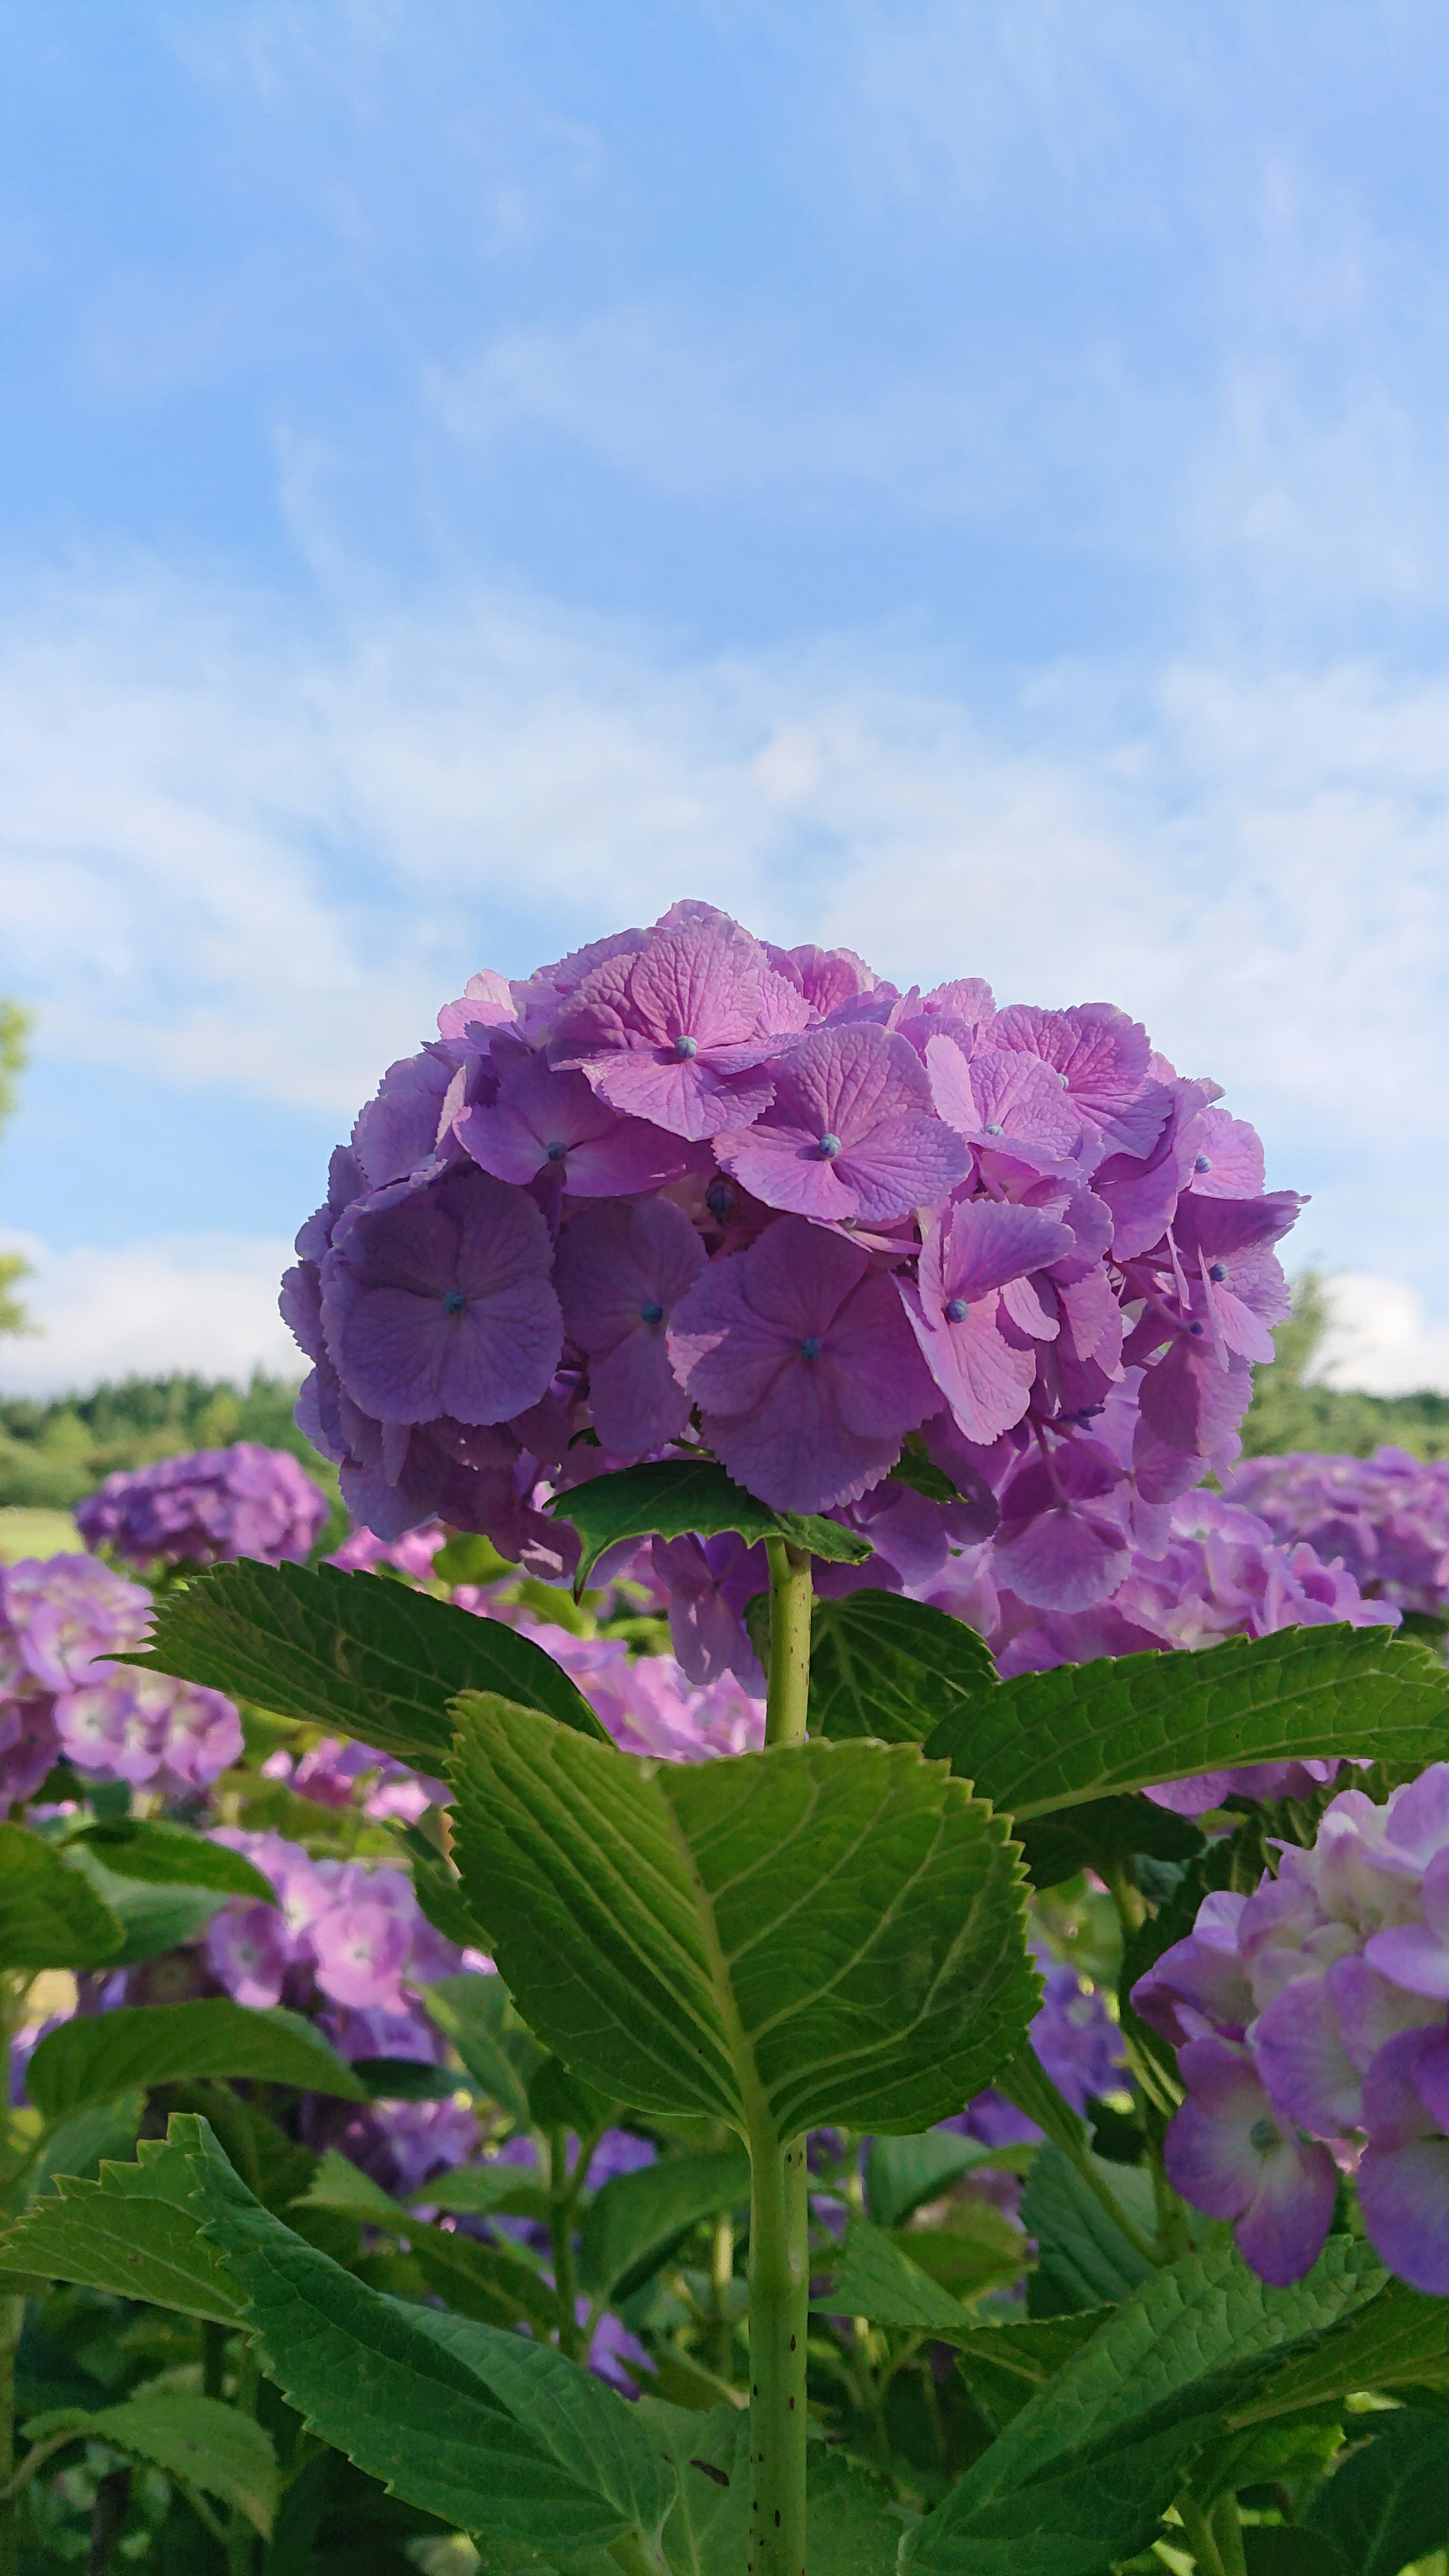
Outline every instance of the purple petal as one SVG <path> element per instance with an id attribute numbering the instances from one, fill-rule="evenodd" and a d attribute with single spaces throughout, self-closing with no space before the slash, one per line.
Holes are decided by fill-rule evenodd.
<path id="1" fill-rule="evenodd" d="M 947 1400 L 953 1419 L 967 1438 L 985 1447 L 1021 1419 L 1028 1407 L 1036 1364 L 1032 1351 L 1007 1344 L 997 1328 L 998 1297 L 993 1293 L 976 1301 L 959 1324 L 928 1318 L 919 1291 L 909 1280 L 896 1279 L 895 1285 L 903 1308 L 933 1378 Z"/>
<path id="2" fill-rule="evenodd" d="M 1250 2042 L 1254 2061 L 1272 2100 L 1284 2118 L 1322 2139 L 1345 2135 L 1359 2125 L 1362 2108 L 1362 2076 L 1344 2044 L 1336 2002 L 1327 1978 L 1307 1973 L 1284 1985 L 1253 2025 Z"/>

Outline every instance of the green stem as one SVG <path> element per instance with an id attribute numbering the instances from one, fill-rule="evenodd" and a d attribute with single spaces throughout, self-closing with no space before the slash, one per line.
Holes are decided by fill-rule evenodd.
<path id="1" fill-rule="evenodd" d="M 130 2498 L 131 2471 L 129 2466 L 123 2466 L 109 2472 L 99 2480 L 92 2510 L 90 2544 L 86 2560 L 86 2576 L 111 2576 L 117 2547 Z"/>
<path id="2" fill-rule="evenodd" d="M 753 2148 L 749 2283 L 751 2512 L 748 2566 L 751 2576 L 805 2576 L 806 2367 L 809 2280 L 808 2187 L 805 2138 L 800 2135 L 782 2149 L 761 2138 Z"/>
<path id="3" fill-rule="evenodd" d="M 15 2355 L 24 2324 L 25 2308 L 24 2297 L 0 2297 L 0 2487 L 6 2487 L 14 2476 L 16 2464 L 15 2421 Z M 0 2077 L 5 2105 L 9 2102 L 11 2040 L 23 2012 L 29 1981 L 0 1976 Z M 18 2498 L 0 2506 L 0 2576 L 17 2576 L 20 2560 L 20 2506 Z"/>
<path id="4" fill-rule="evenodd" d="M 1225 2576 L 1247 2576 L 1245 2545 L 1236 2495 L 1230 2490 L 1220 2497 L 1212 2512 L 1212 2527 Z"/>
<path id="5" fill-rule="evenodd" d="M 561 2127 L 548 2131 L 550 2207 L 550 2231 L 555 2287 L 563 2314 L 559 2332 L 560 2348 L 571 2358 L 579 2358 L 579 2336 L 576 2321 L 577 2283 L 572 2236 L 573 2195 L 569 2190 L 567 2134 Z"/>
<path id="6" fill-rule="evenodd" d="M 735 2235 L 732 2213 L 724 2212 L 716 2218 L 712 2233 L 711 2264 L 710 2326 L 706 2349 L 711 2370 L 721 2378 L 730 2378 L 734 2328 L 731 2307 L 734 2265 Z"/>
<path id="7" fill-rule="evenodd" d="M 1176 2506 L 1188 2544 L 1192 2551 L 1198 2576 L 1230 2576 L 1219 2551 L 1212 2527 L 1202 2508 L 1190 2494 L 1182 2493 L 1176 2500 Z"/>
<path id="8" fill-rule="evenodd" d="M 770 1645 L 766 1729 L 766 1744 L 792 1744 L 806 1741 L 810 1661 L 812 1589 L 810 1552 L 773 1536 L 765 1541 L 770 1569 Z"/>

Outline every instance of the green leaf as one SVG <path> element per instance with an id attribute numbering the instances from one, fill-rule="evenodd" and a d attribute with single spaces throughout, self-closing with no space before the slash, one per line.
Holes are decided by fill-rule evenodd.
<path id="1" fill-rule="evenodd" d="M 1276 2352 L 1323 2332 L 1373 2294 L 1384 2273 L 1367 2248 L 1335 2236 L 1308 2277 L 1291 2290 L 1271 2289 L 1256 2278 L 1230 2244 L 1221 2244 L 1158 2271 L 1093 2334 L 1011 2421 L 907 2545 L 908 2564 L 950 2576 L 1087 2576 L 1147 2546 L 1192 2457 L 1222 2430 L 1230 2391 L 1265 2375 Z M 1086 2509 L 1094 2491 L 1099 2511 L 1095 2527 Z"/>
<path id="2" fill-rule="evenodd" d="M 519 2126 L 529 2123 L 528 2085 L 543 2055 L 531 2033 L 521 2026 L 509 2028 L 509 1996 L 503 1977 L 465 1972 L 438 1980 L 420 1991 L 420 2001 L 451 2042 L 480 2092 L 495 2101 Z"/>
<path id="3" fill-rule="evenodd" d="M 83 1826 L 71 1840 L 93 1851 L 105 1866 L 120 1878 L 173 1886 L 192 1886 L 224 1891 L 225 1895 L 276 1905 L 279 1901 L 268 1879 L 242 1854 L 213 1841 L 190 1826 L 163 1821 L 126 1818 Z"/>
<path id="4" fill-rule="evenodd" d="M 144 2091 L 139 2088 L 102 2104 L 92 2104 L 64 2119 L 45 2134 L 43 2145 L 30 2171 L 25 2197 L 29 2203 L 53 2187 L 60 2176 L 97 2180 L 103 2160 L 131 2159 L 147 2101 Z"/>
<path id="5" fill-rule="evenodd" d="M 862 1737 L 922 1742 L 944 1724 L 969 1721 L 969 1712 L 999 1687 L 991 1654 L 975 1632 L 944 1612 L 888 1592 L 865 1588 L 839 1600 L 818 1601 L 813 1609 L 809 1720 L 811 1733 L 839 1740 Z"/>
<path id="6" fill-rule="evenodd" d="M 1361 1755 L 1418 1767 L 1442 1755 L 1449 1740 L 1449 1674 L 1427 1647 L 1382 1628 L 1334 1626 L 1283 1630 L 1258 1639 L 1235 1637 L 1201 1651 L 1112 1658 L 1016 1677 L 944 1720 L 926 1745 L 1017 1821 L 1227 1766 L 1295 1758 Z"/>
<path id="7" fill-rule="evenodd" d="M 873 1553 L 870 1542 L 829 1519 L 776 1512 L 735 1483 L 717 1462 L 701 1460 L 642 1465 L 594 1478 L 555 1497 L 550 1509 L 579 1532 L 582 1553 L 573 1588 L 580 1597 L 598 1560 L 613 1546 L 638 1537 L 737 1533 L 752 1543 L 779 1536 L 831 1563 L 860 1563 Z"/>
<path id="8" fill-rule="evenodd" d="M 197 2213 L 247 2300 L 246 2319 L 266 2370 L 311 2430 L 392 2491 L 459 2528 L 486 2532 L 490 2542 L 558 2552 L 563 2558 L 612 2541 L 632 2527 L 655 2532 L 673 2502 L 673 2482 L 623 2402 L 585 2370 L 543 2344 L 435 2309 L 407 2306 L 370 2290 L 254 2203 L 215 2149 L 202 2123 L 177 2118 L 171 2124 L 174 2141 L 191 2153 Z"/>
<path id="9" fill-rule="evenodd" d="M 748 2563 L 749 2426 L 747 2413 L 726 2404 L 697 2414 L 646 2395 L 634 2411 L 678 2477 L 680 2495 L 664 2529 L 664 2549 L 671 2576 L 739 2576 Z M 896 2566 L 903 2520 L 891 2507 L 890 2491 L 861 2468 L 840 2458 L 825 2442 L 812 2440 L 807 2451 L 807 2545 L 810 2576 L 889 2576 Z"/>
<path id="10" fill-rule="evenodd" d="M 987 2166 L 1024 2172 L 1030 2167 L 1032 2148 L 990 2149 L 976 2140 L 942 2129 L 933 2129 L 916 2136 L 876 2138 L 872 2141 L 866 2168 L 866 2190 L 870 2219 L 880 2227 L 898 2227 L 920 2204 L 935 2199 L 961 2174 Z"/>
<path id="11" fill-rule="evenodd" d="M 122 1944 L 106 1961 L 108 1967 L 127 1967 L 143 1963 L 196 1938 L 219 1909 L 230 1900 L 226 1892 L 213 1886 L 180 1883 L 152 1884 L 110 1868 L 97 1850 L 78 1840 L 69 1846 L 70 1865 L 122 1924 Z"/>
<path id="12" fill-rule="evenodd" d="M 1128 1854 L 1141 1854 L 1165 1861 L 1189 1861 L 1203 1848 L 1203 1835 L 1187 1820 L 1141 1796 L 1108 1796 L 1082 1806 L 1049 1813 L 1019 1827 L 1029 1875 L 1037 1889 L 1050 1889 L 1088 1868 L 1101 1869 Z"/>
<path id="13" fill-rule="evenodd" d="M 365 2089 L 320 2033 L 298 2015 L 282 2009 L 255 2012 L 224 1998 L 157 2006 L 120 2007 L 99 2017 L 76 2017 L 42 2039 L 31 2056 L 27 2080 L 30 2098 L 47 2119 L 57 2119 L 92 2102 L 101 2102 L 136 2087 L 210 2076 L 247 2077 L 314 2090 L 351 2100 L 367 2099 Z"/>
<path id="14" fill-rule="evenodd" d="M 414 1893 L 423 1916 L 443 1937 L 461 1948 L 476 1947 L 486 1950 L 489 1935 L 473 1917 L 455 1870 L 415 1827 L 404 1827 L 401 1836 L 409 1855 Z"/>
<path id="15" fill-rule="evenodd" d="M 568 2322 L 566 2311 L 535 2265 L 510 2248 L 484 2244 L 472 2237 L 420 2221 L 409 2213 L 404 2220 L 409 2254 L 430 2294 L 443 2298 L 453 2311 L 494 2328 L 514 2328 L 524 2321 L 539 2335 L 551 2336 Z"/>
<path id="16" fill-rule="evenodd" d="M 595 2194 L 585 2217 L 579 2271 L 585 2288 L 603 2299 L 628 2294 L 654 2271 L 684 2234 L 700 2223 L 750 2204 L 750 2171 L 747 2157 L 740 2150 L 725 2150 L 668 2156 L 635 2172 L 616 2175 Z"/>
<path id="17" fill-rule="evenodd" d="M 1346 2455 L 1308 2500 L 1300 2519 L 1339 2550 L 1356 2576 L 1398 2576 L 1407 2563 L 1449 2544 L 1449 2483 L 1445 2474 L 1445 2428 L 1443 2416 L 1424 2410 L 1408 2409 L 1358 2418 L 1352 2428 L 1371 2437 Z"/>
<path id="18" fill-rule="evenodd" d="M 1292 2360 L 1247 2401 L 1234 2406 L 1229 2419 L 1234 2430 L 1364 2389 L 1384 2390 L 1449 2383 L 1449 2301 L 1418 2292 L 1394 2279 L 1349 2318 L 1324 2335 L 1315 2349 Z"/>
<path id="19" fill-rule="evenodd" d="M 5 2269 L 103 2290 L 187 2315 L 229 2325 L 239 2321 L 241 2301 L 220 2257 L 201 2234 L 194 2212 L 167 2196 L 177 2160 L 158 2142 L 141 2142 L 136 2165 L 103 2164 L 99 2182 L 60 2179 L 54 2193 L 35 2200 L 0 2242 L 0 2261 Z M 194 2186 L 189 2167 L 180 2175 L 183 2194 Z"/>
<path id="20" fill-rule="evenodd" d="M 781 2139 L 840 2119 L 864 2129 L 917 2131 L 976 2092 L 1014 2048 L 1035 2007 L 1036 1979 L 1026 1960 L 1017 1865 L 1002 1823 L 912 1746 L 810 1743 L 696 1765 L 643 1762 L 593 1746 L 540 1716 L 494 1699 L 471 1698 L 459 1704 L 456 1852 L 465 1881 L 499 1923 L 498 1962 L 531 2028 L 597 2089 L 641 2109 L 721 2117 L 743 2134 L 768 2121 Z"/>
<path id="21" fill-rule="evenodd" d="M 1057 2147 L 1048 2144 L 1039 2151 L 1020 2203 L 1022 2225 L 1039 2243 L 1038 2270 L 1029 2291 L 1032 2314 L 1048 2316 L 1068 2311 L 1088 2311 L 1105 2303 L 1121 2301 L 1152 2274 L 1153 2266 L 1121 2230 L 1075 2166 Z M 1112 2167 L 1110 2187 L 1118 2193 L 1125 2169 Z"/>
<path id="22" fill-rule="evenodd" d="M 0 1971 L 32 1971 L 54 1968 L 80 1969 L 105 1963 L 119 1951 L 124 1936 L 120 1918 L 39 1834 L 14 1824 L 0 1823 Z"/>
<path id="23" fill-rule="evenodd" d="M 324 1726 L 436 1772 L 451 1743 L 450 1701 L 464 1689 L 498 1690 L 598 1739 L 610 1740 L 591 1707 L 559 1665 L 530 1639 L 498 1621 L 481 1619 L 404 1584 L 322 1565 L 314 1570 L 244 1561 L 212 1568 L 159 1602 L 148 1654 L 115 1658 L 225 1691 L 285 1716 Z"/>
<path id="24" fill-rule="evenodd" d="M 1090 2142 L 1086 2124 L 1064 2099 L 1028 2040 L 993 2079 L 995 2089 L 1043 2130 L 1047 2138 L 1070 2155 L 1087 2148 Z"/>
<path id="25" fill-rule="evenodd" d="M 906 2252 L 903 2240 L 858 2218 L 851 2219 L 842 2256 L 827 2284 L 812 2295 L 812 2306 L 828 2314 L 860 2315 L 882 2325 L 902 2327 L 940 2339 L 960 2340 L 971 2332 L 976 2322 L 959 2300 L 938 2285 Z"/>
<path id="26" fill-rule="evenodd" d="M 1004 2428 L 1036 2393 L 1048 2384 L 1114 2311 L 1107 2306 L 1050 2318 L 979 2328 L 968 2336 L 958 2355 L 957 2370 L 1000 2430 Z"/>
<path id="27" fill-rule="evenodd" d="M 32 2419 L 23 2429 L 32 2443 L 65 2429 L 111 2446 L 215 2497 L 240 2512 L 264 2538 L 269 2535 L 280 2489 L 277 2465 L 269 2436 L 255 2420 L 212 2398 L 177 2394 L 139 2397 L 95 2413 L 69 2408 Z"/>
<path id="28" fill-rule="evenodd" d="M 461 2088 L 457 2072 L 431 2062 L 390 2056 L 366 2056 L 350 2061 L 351 2070 L 369 2101 L 421 2101 L 451 2099 Z"/>
<path id="29" fill-rule="evenodd" d="M 619 2106 L 615 2098 L 601 2095 L 567 2068 L 557 2056 L 545 2055 L 531 2077 L 528 2090 L 529 2113 L 534 2125 L 543 2130 L 559 2129 L 572 2130 L 581 2138 L 597 2134 L 607 2127 Z"/>
<path id="30" fill-rule="evenodd" d="M 325 2149 L 304 2193 L 290 2205 L 337 2211 L 368 2224 L 400 2233 L 407 2219 L 407 2211 L 350 2159 L 334 2149 Z"/>
<path id="31" fill-rule="evenodd" d="M 1342 2555 L 1320 2535 L 1298 2526 L 1246 2526 L 1242 2533 L 1247 2576 L 1351 2576 Z"/>

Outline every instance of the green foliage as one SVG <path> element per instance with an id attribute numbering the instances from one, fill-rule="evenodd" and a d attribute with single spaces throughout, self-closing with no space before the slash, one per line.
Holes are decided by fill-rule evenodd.
<path id="1" fill-rule="evenodd" d="M 476 1910 L 493 1924 L 498 1963 L 532 2028 L 602 2091 L 658 2112 L 699 2113 L 784 2139 L 839 2118 L 881 2130 L 916 2130 L 960 2104 L 1011 2053 L 1035 2005 L 1015 1859 L 1000 1821 L 913 1746 L 807 1744 L 700 1766 L 639 1764 L 503 1700 L 470 1696 L 459 1703 L 457 1859 Z M 808 1943 L 790 1934 L 809 1917 Z"/>
<path id="2" fill-rule="evenodd" d="M 860 2315 L 884 2325 L 900 2327 L 950 2341 L 970 2333 L 974 2322 L 968 2310 L 913 2260 L 909 2233 L 893 2234 L 856 2217 L 851 2221 L 841 2258 L 815 2297 L 815 2304 L 826 2312 Z M 1020 2241 L 1011 2246 L 1007 2279 L 1020 2267 Z M 923 2236 L 918 2241 L 924 2249 L 928 2240 Z"/>
<path id="3" fill-rule="evenodd" d="M 1449 1674 L 1425 1645 L 1382 1628 L 1352 1629 L 1338 1624 L 1228 1640 L 1199 1652 L 1136 1655 L 1020 1676 L 941 1724 L 927 1742 L 928 1754 L 947 1757 L 998 1809 L 1023 1822 L 1091 1800 L 1232 1765 L 1308 1756 L 1365 1755 L 1416 1770 L 1437 1757 L 1449 1735 Z"/>
<path id="4" fill-rule="evenodd" d="M 809 1731 L 835 1740 L 873 1736 L 889 1742 L 921 1741 L 953 1717 L 966 1722 L 979 1697 L 996 1689 L 995 1665 L 987 1648 L 971 1629 L 937 1609 L 868 1587 L 837 1601 L 817 1601 L 813 1612 Z"/>
<path id="5" fill-rule="evenodd" d="M 336 1469 L 315 1452 L 293 1422 L 296 1383 L 256 1373 L 247 1388 L 177 1372 L 169 1377 L 104 1384 L 90 1394 L 50 1400 L 14 1399 L 0 1401 L 0 1505 L 66 1509 L 93 1491 L 113 1470 L 137 1468 L 160 1458 L 246 1439 L 295 1455 L 332 1504 L 332 1516 L 319 1544 L 325 1549 L 338 1545 L 349 1523 L 339 1501 Z"/>
<path id="6" fill-rule="evenodd" d="M 635 1466 L 591 1480 L 558 1496 L 550 1508 L 577 1528 L 583 1549 L 575 1579 L 576 1598 L 585 1589 L 590 1573 L 609 1547 L 650 1534 L 670 1538 L 687 1534 L 737 1533 L 752 1542 L 780 1536 L 830 1562 L 861 1563 L 873 1553 L 869 1542 L 828 1519 L 775 1512 L 737 1484 L 712 1460 Z"/>
<path id="7" fill-rule="evenodd" d="M 1047 2144 L 1036 2158 L 1022 2200 L 1022 2221 L 1039 2245 L 1038 2270 L 1029 2288 L 1032 2311 L 1037 2317 L 1091 2311 L 1105 2302 L 1121 2302 L 1152 2274 L 1152 2262 L 1131 2240 L 1083 2176 L 1082 2170 L 1054 2145 Z M 1121 2189 L 1121 2175 L 1113 2174 L 1112 2188 Z"/>
<path id="8" fill-rule="evenodd" d="M 353 2101 L 367 2099 L 366 2089 L 311 2023 L 285 2009 L 251 2010 L 222 1997 L 172 2005 L 124 2007 L 95 2018 L 75 2017 L 47 2035 L 32 2053 L 27 2082 L 31 2099 L 47 2119 L 58 2119 L 92 2102 L 103 2102 L 136 2087 L 211 2076 L 252 2079 L 323 2092 Z"/>
<path id="9" fill-rule="evenodd" d="M 749 2161 L 738 2149 L 669 2156 L 635 2172 L 616 2175 L 594 2196 L 585 2219 L 579 2271 L 585 2288 L 602 2299 L 626 2295 L 648 2277 L 694 2227 L 720 2214 L 746 2209 L 750 2198 Z"/>
<path id="10" fill-rule="evenodd" d="M 234 2507 L 264 2538 L 269 2535 L 278 2497 L 278 2469 L 270 2440 L 259 2424 L 230 2407 L 203 2396 L 171 2394 L 139 2398 L 91 2413 L 81 2409 L 64 2409 L 32 2419 L 23 2429 L 30 2442 L 49 2442 L 64 2432 L 106 2444 Z"/>
<path id="11" fill-rule="evenodd" d="M 238 2292 L 215 2248 L 204 2237 L 188 2202 L 195 2178 L 179 2151 L 156 2142 L 141 2141 L 135 2165 L 104 2163 L 96 2182 L 61 2177 L 54 2192 L 34 2201 L 0 2242 L 0 2260 L 6 2272 L 79 2284 L 224 2325 L 236 2323 L 242 2311 Z"/>
<path id="12" fill-rule="evenodd" d="M 1292 1318 L 1275 1330 L 1276 1363 L 1256 1373 L 1252 1403 L 1242 1429 L 1244 1453 L 1249 1456 L 1303 1450 L 1364 1457 L 1383 1444 L 1394 1444 L 1425 1460 L 1449 1456 L 1449 1397 L 1430 1391 L 1386 1399 L 1355 1391 L 1339 1391 L 1306 1381 L 1331 1320 L 1322 1280 L 1310 1272 L 1294 1282 Z"/>
<path id="13" fill-rule="evenodd" d="M 1302 2520 L 1337 2548 L 1356 2576 L 1399 2576 L 1406 2563 L 1449 2544 L 1449 2481 L 1445 2474 L 1445 2419 L 1439 2414 L 1410 2409 L 1360 2418 L 1354 2429 L 1370 2437 L 1344 2457 L 1308 2502 Z"/>
<path id="14" fill-rule="evenodd" d="M 84 1969 L 111 1960 L 120 1949 L 124 1936 L 121 1918 L 92 1889 L 87 1880 L 38 1835 L 16 1824 L 0 1824 L 0 1971 L 36 1971 L 55 1968 Z"/>
<path id="15" fill-rule="evenodd" d="M 1088 1868 L 1101 1872 L 1130 1854 L 1174 1862 L 1191 1860 L 1202 1848 L 1203 1836 L 1190 1821 L 1137 1795 L 1109 1796 L 1047 1813 L 1020 1825 L 1020 1836 L 1030 1878 L 1039 1890 L 1049 1890 Z"/>
<path id="16" fill-rule="evenodd" d="M 1030 2151 L 1019 2149 L 991 2150 L 972 2138 L 936 2128 L 914 2136 L 882 2136 L 872 2140 L 866 2168 L 866 2194 L 871 2220 L 886 2228 L 900 2226 L 922 2203 L 934 2200 L 964 2173 L 992 2166 L 1015 2170 L 1030 2162 Z"/>
<path id="17" fill-rule="evenodd" d="M 149 1654 L 116 1658 L 159 1670 L 375 1745 L 382 1751 L 436 1770 L 452 1746 L 450 1703 L 465 1690 L 498 1690 L 606 1743 L 611 1742 L 592 1708 L 559 1665 L 533 1641 L 498 1621 L 486 1621 L 408 1586 L 323 1565 L 314 1570 L 244 1561 L 215 1567 L 159 1603 Z"/>
<path id="18" fill-rule="evenodd" d="M 71 1840 L 92 1852 L 119 1878 L 171 1886 L 196 1886 L 275 1906 L 278 1901 L 270 1882 L 242 1854 L 198 1835 L 192 1828 L 158 1819 L 142 1820 L 127 1818 L 84 1825 Z"/>

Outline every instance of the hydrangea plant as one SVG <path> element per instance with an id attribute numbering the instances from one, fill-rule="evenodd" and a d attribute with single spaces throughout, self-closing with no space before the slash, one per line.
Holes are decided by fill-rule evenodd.
<path id="1" fill-rule="evenodd" d="M 387 2576 L 387 2514 L 416 2555 L 468 2533 L 478 2565 L 545 2576 L 1006 2576 L 1303 2568 L 1389 2576 L 1444 2540 L 1441 2391 L 1449 2384 L 1443 2042 L 1445 1667 L 1346 1570 L 1197 1488 L 1234 1465 L 1237 1423 L 1285 1296 L 1273 1249 L 1299 1203 L 1266 1190 L 1257 1141 L 1110 1007 L 1000 1009 L 976 981 L 899 995 L 850 955 L 772 950 L 706 907 L 686 905 L 514 985 L 484 973 L 361 1114 L 284 1291 L 314 1369 L 302 1405 L 365 1531 L 341 1565 L 218 1563 L 165 1589 L 145 1654 L 116 1638 L 122 1671 L 228 1696 L 268 1748 L 220 1821 L 70 1812 L 11 1823 L 0 1927 L 10 1979 L 70 1967 L 94 2002 L 29 2047 L 3 2266 L 15 2297 L 135 2298 L 178 2320 L 173 2361 L 118 2402 L 29 2412 L 0 2548 L 44 2550 L 55 2461 L 150 2462 L 232 2570 L 324 2565 L 334 2549 Z M 190 1869 L 206 1920 L 128 1962 L 129 1872 Z M 96 2153 L 96 2114 L 125 2100 L 132 2156 Z"/>

